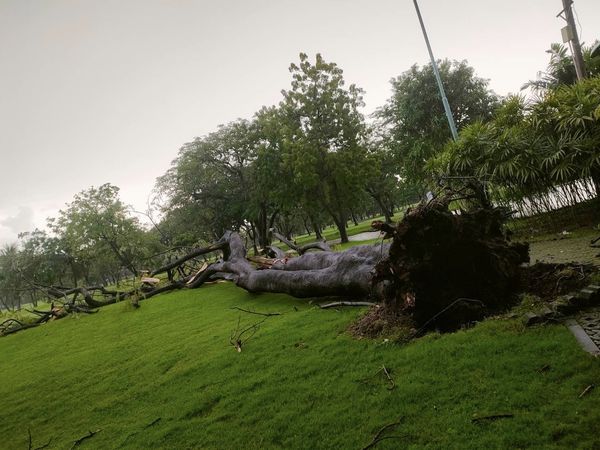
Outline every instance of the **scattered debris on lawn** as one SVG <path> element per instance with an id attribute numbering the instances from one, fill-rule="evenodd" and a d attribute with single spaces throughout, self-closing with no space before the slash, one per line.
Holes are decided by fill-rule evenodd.
<path id="1" fill-rule="evenodd" d="M 87 439 L 91 438 L 101 431 L 103 429 L 99 429 L 95 431 L 90 431 L 85 435 L 75 440 L 71 448 L 71 450 L 76 447 L 78 447 L 81 443 Z"/>
<path id="2" fill-rule="evenodd" d="M 589 394 L 591 390 L 595 388 L 595 386 L 594 384 L 590 384 L 582 391 L 578 398 L 582 398 L 588 394 Z"/>
<path id="3" fill-rule="evenodd" d="M 393 429 L 402 423 L 402 420 L 396 422 L 388 424 L 381 428 L 375 435 L 372 440 L 369 444 L 362 448 L 362 450 L 367 450 L 372 448 L 376 446 L 380 442 L 387 439 L 401 439 L 403 436 L 391 436 L 389 435 L 385 436 L 383 435 L 385 432 Z"/>
<path id="4" fill-rule="evenodd" d="M 509 413 L 501 413 L 499 414 L 495 414 L 484 416 L 475 417 L 471 419 L 472 424 L 473 423 L 481 423 L 487 421 L 492 421 L 505 418 L 513 418 L 515 414 Z"/>

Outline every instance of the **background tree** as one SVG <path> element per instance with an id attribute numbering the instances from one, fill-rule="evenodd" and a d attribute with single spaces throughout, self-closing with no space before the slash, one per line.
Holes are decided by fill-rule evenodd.
<path id="1" fill-rule="evenodd" d="M 408 185 L 419 186 L 424 193 L 431 177 L 426 167 L 426 162 L 442 150 L 451 135 L 431 65 L 419 66 L 414 64 L 410 70 L 391 80 L 392 88 L 392 97 L 374 114 L 387 129 L 388 146 L 398 157 L 396 170 L 405 172 L 403 178 Z M 458 62 L 445 59 L 438 63 L 446 94 L 458 129 L 478 120 L 484 121 L 490 119 L 498 101 L 497 97 L 488 87 L 488 81 L 475 76 L 474 71 L 465 61 Z"/>
<path id="2" fill-rule="evenodd" d="M 253 155 L 253 150 L 247 142 L 250 125 L 245 119 L 223 126 L 206 136 L 184 144 L 169 170 L 157 182 L 158 189 L 168 198 L 165 207 L 168 218 L 172 220 L 174 215 L 183 218 L 188 228 L 194 232 L 195 240 L 200 239 L 210 242 L 225 229 L 238 229 L 244 224 L 244 213 L 249 185 L 248 172 L 248 164 Z"/>
<path id="3" fill-rule="evenodd" d="M 298 201 L 305 206 L 310 216 L 318 208 L 327 212 L 339 230 L 342 242 L 347 242 L 346 222 L 350 216 L 352 207 L 365 195 L 362 188 L 367 166 L 364 119 L 359 110 L 364 104 L 362 98 L 363 91 L 354 85 L 345 87 L 342 70 L 334 63 L 327 63 L 320 54 L 316 55 L 314 64 L 310 63 L 307 54 L 301 53 L 300 64 L 291 64 L 292 82 L 291 89 L 282 91 L 284 98 L 280 105 L 284 116 L 285 147 L 285 163 L 293 178 L 289 181 L 295 184 Z"/>
<path id="4" fill-rule="evenodd" d="M 92 187 L 77 194 L 65 210 L 60 210 L 57 219 L 48 221 L 50 228 L 63 242 L 63 252 L 75 263 L 84 267 L 84 278 L 89 282 L 91 274 L 101 279 L 108 267 L 112 268 L 113 275 L 122 268 L 127 268 L 134 276 L 138 274 L 137 264 L 143 257 L 144 251 L 143 236 L 144 232 L 136 218 L 129 215 L 128 208 L 118 198 L 119 188 L 110 184 L 105 184 L 97 188 Z M 104 269 L 95 273 L 90 272 L 93 266 L 96 270 L 102 265 Z"/>

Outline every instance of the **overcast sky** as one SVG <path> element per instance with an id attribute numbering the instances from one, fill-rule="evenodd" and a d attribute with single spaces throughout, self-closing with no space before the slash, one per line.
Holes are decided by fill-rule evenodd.
<path id="1" fill-rule="evenodd" d="M 344 70 L 345 78 L 366 90 L 366 114 L 384 103 L 390 94 L 389 80 L 416 64 L 428 63 L 427 52 L 411 0 L 42 0 L 0 0 L 0 245 L 15 239 L 17 232 L 44 226 L 47 216 L 53 216 L 81 190 L 108 182 L 120 186 L 122 200 L 143 211 L 156 177 L 165 172 L 182 144 L 236 118 L 250 118 L 261 106 L 278 103 L 281 89 L 290 86 L 289 64 L 298 59 L 298 52 L 322 53 L 326 60 L 336 62 Z M 502 95 L 513 92 L 547 65 L 549 43 L 560 41 L 560 29 L 565 23 L 555 15 L 562 9 L 560 0 L 419 0 L 436 58 L 466 59 L 480 77 L 490 79 L 490 87 Z M 600 0 L 575 0 L 582 40 L 589 42 L 600 36 Z"/>

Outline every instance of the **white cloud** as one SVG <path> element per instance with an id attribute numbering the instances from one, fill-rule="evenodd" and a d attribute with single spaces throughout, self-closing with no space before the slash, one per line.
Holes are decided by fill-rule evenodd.
<path id="1" fill-rule="evenodd" d="M 18 233 L 26 231 L 31 231 L 34 227 L 34 211 L 29 207 L 20 206 L 16 214 L 9 216 L 5 216 L 4 214 L 0 214 L 0 244 L 12 242 L 17 239 Z"/>

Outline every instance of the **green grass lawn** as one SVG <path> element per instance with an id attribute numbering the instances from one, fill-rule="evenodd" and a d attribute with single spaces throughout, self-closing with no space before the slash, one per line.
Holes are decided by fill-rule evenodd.
<path id="1" fill-rule="evenodd" d="M 93 438 L 83 441 L 80 447 L 98 449 L 200 448 L 213 449 L 316 448 L 360 449 L 367 445 L 379 429 L 390 422 L 402 422 L 388 434 L 398 438 L 381 441 L 376 449 L 421 448 L 491 449 L 502 448 L 599 448 L 600 392 L 597 388 L 581 399 L 577 397 L 588 385 L 600 383 L 600 361 L 584 353 L 564 326 L 558 325 L 526 329 L 517 321 L 491 319 L 469 330 L 446 335 L 432 334 L 403 346 L 380 340 L 355 340 L 347 334 L 346 328 L 363 310 L 322 310 L 307 302 L 273 294 L 251 295 L 230 284 L 216 284 L 192 291 L 181 291 L 145 300 L 137 311 L 126 302 L 102 308 L 98 314 L 67 318 L 0 339 L 0 396 L 1 400 L 0 445 L 2 449 L 28 449 L 28 428 L 32 432 L 34 449 L 52 439 L 49 448 L 66 449 L 90 430 L 102 429 Z M 285 314 L 268 318 L 239 354 L 228 342 L 241 314 L 242 327 L 260 321 L 262 317 L 233 311 L 232 306 Z M 472 417 L 510 412 L 514 417 L 473 423 Z M 390 370 L 397 386 L 390 391 L 385 376 L 377 370 L 383 365 Z"/>

